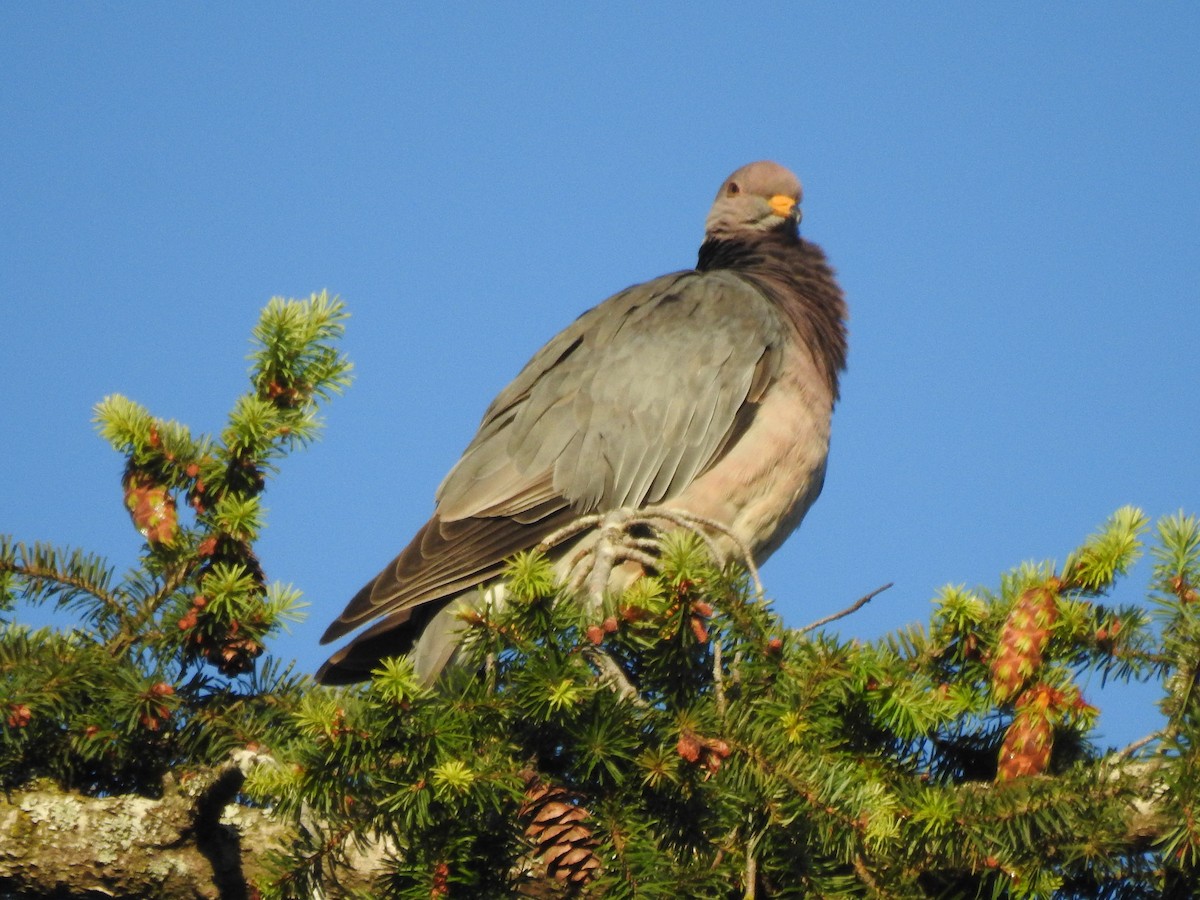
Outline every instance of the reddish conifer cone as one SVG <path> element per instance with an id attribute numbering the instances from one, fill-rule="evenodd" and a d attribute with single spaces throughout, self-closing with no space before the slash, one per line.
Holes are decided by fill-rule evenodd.
<path id="1" fill-rule="evenodd" d="M 996 780 L 1002 782 L 1022 777 L 1040 774 L 1045 771 L 1049 763 L 1053 744 L 1053 720 L 1058 698 L 1057 692 L 1044 685 L 1037 685 L 1024 693 L 1018 702 L 1015 716 L 1006 733 L 1000 750 Z"/>
<path id="2" fill-rule="evenodd" d="M 1057 619 L 1057 592 L 1047 585 L 1040 585 L 1026 590 L 1017 601 L 1004 624 L 991 663 L 993 690 L 998 701 L 1004 702 L 1016 696 L 1032 678 L 1040 666 L 1051 631 Z"/>
<path id="3" fill-rule="evenodd" d="M 125 503 L 136 529 L 153 545 L 168 543 L 173 540 L 177 532 L 177 511 L 174 497 L 166 487 L 160 484 L 147 472 L 131 469 L 126 474 L 123 480 Z"/>

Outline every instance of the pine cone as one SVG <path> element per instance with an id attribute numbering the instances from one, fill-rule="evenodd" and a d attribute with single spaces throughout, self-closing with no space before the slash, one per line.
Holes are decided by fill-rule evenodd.
<path id="1" fill-rule="evenodd" d="M 1016 696 L 1039 668 L 1053 626 L 1057 619 L 1057 585 L 1047 584 L 1027 589 L 1017 601 L 1004 624 L 991 666 L 994 693 L 998 701 L 1004 702 Z"/>
<path id="2" fill-rule="evenodd" d="M 1061 694 L 1046 685 L 1038 685 L 1025 692 L 1017 702 L 1016 714 L 1006 733 L 1000 750 L 996 781 L 1001 782 L 1044 772 L 1050 760 L 1053 742 L 1053 719 L 1061 704 Z"/>
<path id="3" fill-rule="evenodd" d="M 535 856 L 544 865 L 549 876 L 570 886 L 579 887 L 596 877 L 601 866 L 600 860 L 595 853 L 597 842 L 585 823 L 590 817 L 589 813 L 576 802 L 576 798 L 564 788 L 542 784 L 535 772 L 523 772 L 526 782 L 525 800 L 519 812 L 520 819 L 528 822 L 524 835 L 533 842 Z"/>
<path id="4" fill-rule="evenodd" d="M 177 529 L 177 512 L 174 498 L 168 489 L 157 481 L 146 471 L 130 468 L 123 478 L 125 502 L 137 530 L 153 545 L 168 543 L 175 537 Z"/>

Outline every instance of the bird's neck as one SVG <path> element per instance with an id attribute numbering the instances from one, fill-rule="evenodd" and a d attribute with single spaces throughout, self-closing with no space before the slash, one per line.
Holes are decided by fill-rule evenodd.
<path id="1" fill-rule="evenodd" d="M 834 398 L 838 392 L 838 375 L 845 366 L 847 350 L 845 319 L 847 314 L 844 299 L 821 249 L 795 234 L 776 231 L 738 238 L 710 237 L 700 247 L 697 271 L 729 270 L 750 281 L 785 315 L 802 341 L 809 346 L 825 375 Z"/>
<path id="2" fill-rule="evenodd" d="M 776 260 L 786 265 L 788 257 L 795 253 L 801 242 L 796 232 L 769 231 L 747 236 L 726 237 L 717 235 L 707 236 L 699 251 L 697 270 L 757 268 Z"/>

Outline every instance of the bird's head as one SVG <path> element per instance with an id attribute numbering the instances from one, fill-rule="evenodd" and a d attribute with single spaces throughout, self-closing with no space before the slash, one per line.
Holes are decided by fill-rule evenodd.
<path id="1" fill-rule="evenodd" d="M 798 179 L 789 169 L 770 161 L 757 161 L 741 167 L 729 176 L 721 185 L 706 221 L 706 238 L 733 238 L 751 233 L 770 231 L 785 231 L 794 235 L 801 218 L 800 202 L 803 190 Z"/>

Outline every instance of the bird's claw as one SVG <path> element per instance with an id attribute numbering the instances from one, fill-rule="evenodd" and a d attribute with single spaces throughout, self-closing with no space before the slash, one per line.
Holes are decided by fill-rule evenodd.
<path id="1" fill-rule="evenodd" d="M 695 534 L 701 539 L 715 560 L 722 561 L 726 555 L 717 538 L 723 537 L 734 547 L 752 578 L 757 592 L 761 595 L 763 588 L 751 551 L 729 528 L 719 521 L 680 510 L 661 507 L 642 509 L 624 507 L 612 511 L 581 516 L 544 538 L 537 547 L 542 552 L 591 528 L 597 529 L 596 541 L 585 543 L 567 562 L 565 571 L 568 589 L 574 593 L 586 587 L 591 602 L 599 608 L 615 567 L 624 562 L 636 563 L 646 570 L 654 568 L 658 563 L 659 540 L 638 535 L 634 529 L 648 528 L 656 532 L 663 530 L 664 523 Z"/>

